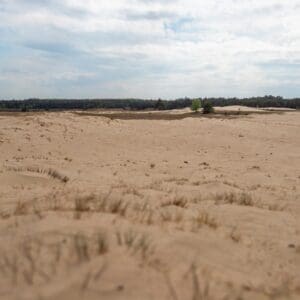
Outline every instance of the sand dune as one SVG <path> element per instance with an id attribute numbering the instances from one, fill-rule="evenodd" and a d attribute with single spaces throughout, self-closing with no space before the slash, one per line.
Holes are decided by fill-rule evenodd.
<path id="1" fill-rule="evenodd" d="M 5 113 L 0 115 L 0 299 L 192 299 L 300 299 L 300 116 L 298 111 L 203 118 L 191 116 L 180 118 L 113 118 L 103 116 L 104 111 L 90 113 L 67 112 Z M 171 114 L 189 114 L 188 110 Z"/>

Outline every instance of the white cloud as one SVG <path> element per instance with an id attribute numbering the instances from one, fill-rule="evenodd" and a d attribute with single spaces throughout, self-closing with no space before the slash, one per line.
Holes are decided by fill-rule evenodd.
<path id="1" fill-rule="evenodd" d="M 112 1 L 80 0 L 3 0 L 0 4 L 0 56 L 6 60 L 0 61 L 0 71 L 3 66 L 18 70 L 19 81 L 14 90 L 5 91 L 5 85 L 14 80 L 10 76 L 0 75 L 0 86 L 5 97 L 51 96 L 60 92 L 61 96 L 84 97 L 126 97 L 130 96 L 145 97 L 216 96 L 240 96 L 279 93 L 285 96 L 298 96 L 300 91 L 300 6 L 298 0 L 279 1 L 275 0 L 246 1 L 188 0 L 116 0 Z M 21 89 L 33 78 L 37 78 L 36 89 Z M 34 62 L 23 64 L 16 64 L 25 57 L 34 57 Z M 74 89 L 74 85 L 81 86 L 80 79 L 83 83 L 81 89 Z M 41 71 L 45 69 L 45 74 L 40 78 Z M 65 83 L 65 89 L 59 81 Z M 37 71 L 35 65 L 40 65 Z"/>

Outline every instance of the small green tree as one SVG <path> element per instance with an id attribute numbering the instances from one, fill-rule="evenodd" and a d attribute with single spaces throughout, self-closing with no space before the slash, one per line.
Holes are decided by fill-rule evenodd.
<path id="1" fill-rule="evenodd" d="M 203 114 L 205 114 L 214 113 L 214 109 L 212 103 L 210 101 L 206 101 L 203 105 Z"/>
<path id="2" fill-rule="evenodd" d="M 191 110 L 195 112 L 195 113 L 198 112 L 198 111 L 201 107 L 201 103 L 199 99 L 195 99 L 192 101 Z"/>

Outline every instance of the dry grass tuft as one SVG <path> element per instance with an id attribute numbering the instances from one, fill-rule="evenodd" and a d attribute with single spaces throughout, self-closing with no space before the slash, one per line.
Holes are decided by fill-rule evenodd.
<path id="1" fill-rule="evenodd" d="M 121 216 L 125 216 L 128 208 L 129 208 L 129 203 L 121 199 L 111 197 L 111 192 L 107 193 L 109 194 L 103 195 L 96 195 L 92 194 L 87 196 L 79 197 L 75 198 L 74 203 L 74 208 L 75 212 L 98 212 L 116 214 Z"/>
<path id="2" fill-rule="evenodd" d="M 45 173 L 49 175 L 51 177 L 55 179 L 57 179 L 64 183 L 67 183 L 69 180 L 70 179 L 66 176 L 62 174 L 57 171 L 52 169 L 47 169 L 49 170 L 45 170 Z"/>
<path id="3" fill-rule="evenodd" d="M 123 191 L 123 195 L 129 194 L 127 195 L 133 195 L 138 197 L 143 198 L 143 194 L 140 193 L 136 187 L 129 186 Z"/>
<path id="4" fill-rule="evenodd" d="M 215 204 L 233 204 L 242 206 L 257 207 L 255 208 L 266 209 L 272 211 L 280 211 L 284 210 L 285 207 L 281 204 L 277 203 L 263 203 L 263 202 L 259 200 L 254 201 L 252 195 L 248 193 L 243 192 L 241 193 L 230 192 L 230 193 L 217 194 L 213 196 L 214 200 L 215 200 Z"/>
<path id="5" fill-rule="evenodd" d="M 190 278 L 191 282 L 191 286 L 190 291 L 191 298 L 187 298 L 189 299 L 194 300 L 205 300 L 212 299 L 210 293 L 210 285 L 208 280 L 203 278 L 203 279 L 202 283 L 199 279 L 198 272 L 196 265 L 193 263 L 190 267 L 186 275 L 184 276 Z M 166 282 L 167 286 L 171 299 L 176 300 L 181 299 L 178 295 L 175 287 L 172 283 L 169 275 L 166 271 L 157 269 L 159 270 L 157 271 L 162 272 L 162 273 Z M 207 277 L 207 274 L 205 274 L 205 277 Z"/>
<path id="6" fill-rule="evenodd" d="M 188 203 L 188 200 L 183 196 L 179 197 L 176 197 L 173 199 L 166 202 L 161 205 L 163 207 L 170 206 L 174 205 L 173 206 L 181 207 L 182 208 L 186 208 Z"/>
<path id="7" fill-rule="evenodd" d="M 87 237 L 80 233 L 78 233 L 73 236 L 73 242 L 76 258 L 77 256 L 77 261 L 80 263 L 85 262 L 90 260 L 89 247 L 88 241 Z"/>
<path id="8" fill-rule="evenodd" d="M 97 235 L 97 251 L 99 255 L 102 255 L 108 252 L 109 248 L 108 239 L 107 240 L 107 235 L 104 233 L 99 232 Z"/>
<path id="9" fill-rule="evenodd" d="M 209 215 L 207 212 L 203 211 L 199 211 L 196 217 L 194 217 L 193 222 L 193 230 L 197 230 L 203 226 L 204 225 L 205 225 L 213 229 L 217 229 L 219 225 L 218 224 L 215 218 Z"/>
<path id="10" fill-rule="evenodd" d="M 140 233 L 131 229 L 122 232 L 118 231 L 116 231 L 116 236 L 117 242 L 119 246 L 126 246 L 127 249 L 133 254 L 140 254 L 144 261 L 145 260 L 151 256 L 154 252 L 154 247 L 151 238 L 145 233 Z"/>
<path id="11" fill-rule="evenodd" d="M 74 200 L 74 208 L 76 212 L 86 212 L 90 210 L 90 202 L 94 199 L 90 196 L 86 197 L 76 197 Z"/>
<path id="12" fill-rule="evenodd" d="M 30 172 L 34 173 L 45 174 L 50 177 L 54 179 L 56 179 L 64 183 L 67 183 L 69 180 L 68 176 L 62 174 L 56 170 L 51 168 L 30 167 L 8 167 L 7 169 L 12 171 L 19 172 Z"/>
<path id="13" fill-rule="evenodd" d="M 179 209 L 173 210 L 167 209 L 169 210 L 165 209 L 159 212 L 159 216 L 162 222 L 169 222 L 180 223 L 183 219 L 184 215 L 183 211 Z"/>
<path id="14" fill-rule="evenodd" d="M 112 200 L 107 207 L 106 213 L 107 212 L 114 214 L 117 214 L 121 216 L 125 216 L 128 208 L 129 207 L 129 203 L 121 200 Z"/>
<path id="15" fill-rule="evenodd" d="M 173 177 L 163 180 L 166 182 L 175 183 L 177 185 L 183 185 L 189 181 L 187 178 L 182 178 Z"/>
<path id="16" fill-rule="evenodd" d="M 93 194 L 81 196 L 75 196 L 74 198 L 67 196 L 64 194 L 52 194 L 41 200 L 36 200 L 29 202 L 23 202 L 19 201 L 16 205 L 13 211 L 8 213 L 2 213 L 2 217 L 10 217 L 13 215 L 25 215 L 32 214 L 36 215 L 41 218 L 43 217 L 42 212 L 52 211 L 63 212 L 74 212 L 74 219 L 80 219 L 82 214 L 86 212 L 95 213 L 104 213 L 115 214 L 120 216 L 125 217 L 130 206 L 129 201 L 125 201 L 121 199 L 117 198 L 112 198 L 110 192 L 106 195 L 101 194 L 97 195 Z M 142 209 L 141 205 L 137 205 L 139 206 L 132 209 L 138 211 Z"/>
<path id="17" fill-rule="evenodd" d="M 215 204 L 221 204 L 219 203 L 228 204 L 233 204 L 245 206 L 255 206 L 255 204 L 251 195 L 247 193 L 241 192 L 243 193 L 237 193 L 231 192 L 229 193 L 217 194 L 214 196 L 215 200 Z"/>
<path id="18" fill-rule="evenodd" d="M 14 213 L 13 214 L 17 216 L 24 215 L 28 214 L 28 206 L 26 202 L 23 202 L 19 201 L 16 206 L 14 210 Z"/>
<path id="19" fill-rule="evenodd" d="M 77 264 L 83 264 L 89 262 L 92 258 L 103 255 L 108 252 L 109 248 L 108 240 L 106 234 L 101 232 L 89 237 L 81 233 L 62 237 L 57 235 L 54 241 L 49 242 L 46 237 L 28 238 L 20 240 L 13 248 L 5 250 L 4 246 L 0 251 L 0 274 L 7 283 L 14 286 L 29 286 L 36 285 L 40 286 L 43 284 L 48 285 L 50 281 L 55 279 L 59 275 L 65 274 Z"/>

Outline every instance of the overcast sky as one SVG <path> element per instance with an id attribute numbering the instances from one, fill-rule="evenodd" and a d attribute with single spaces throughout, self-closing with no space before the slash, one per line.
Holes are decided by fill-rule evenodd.
<path id="1" fill-rule="evenodd" d="M 240 97 L 270 94 L 291 97 L 300 96 L 300 0 L 119 0 L 0 0 L 0 98 L 57 97 L 95 98 L 116 97 L 171 98 L 205 96 L 235 96 Z"/>

